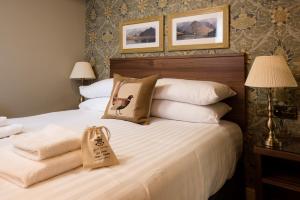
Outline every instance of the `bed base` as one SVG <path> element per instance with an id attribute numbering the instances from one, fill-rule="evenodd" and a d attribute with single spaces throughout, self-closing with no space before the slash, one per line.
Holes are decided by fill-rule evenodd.
<path id="1" fill-rule="evenodd" d="M 208 199 L 211 200 L 244 200 L 246 195 L 245 196 L 244 174 L 243 157 L 242 157 L 237 164 L 237 169 L 236 167 L 235 173 L 231 179 L 227 180 L 223 187 L 216 193 Z"/>

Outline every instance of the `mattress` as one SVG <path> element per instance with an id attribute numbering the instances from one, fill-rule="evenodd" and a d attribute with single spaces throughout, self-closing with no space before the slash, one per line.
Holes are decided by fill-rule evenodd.
<path id="1" fill-rule="evenodd" d="M 65 199 L 75 200 L 79 199 L 92 200 L 170 200 L 206 200 L 221 188 L 226 181 L 233 175 L 237 161 L 242 149 L 242 136 L 240 128 L 234 123 L 226 121 L 216 124 L 190 123 L 156 118 L 152 118 L 150 125 L 140 125 L 125 121 L 105 119 L 101 119 L 102 113 L 93 111 L 79 110 L 71 110 L 28 117 L 11 119 L 10 124 L 15 122 L 24 124 L 26 132 L 40 129 L 50 123 L 56 124 L 81 132 L 88 126 L 103 125 L 109 128 L 111 133 L 110 143 L 120 162 L 119 165 L 92 170 L 87 170 L 79 168 L 34 185 L 27 189 L 21 188 L 0 178 L 0 194 L 1 200 L 31 199 L 37 199 L 41 200 L 52 199 L 60 200 Z M 0 140 L 0 147 L 10 145 L 8 138 Z"/>

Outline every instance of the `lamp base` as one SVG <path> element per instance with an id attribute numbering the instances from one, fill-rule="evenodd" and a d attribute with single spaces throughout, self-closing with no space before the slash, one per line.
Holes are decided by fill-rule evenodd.
<path id="1" fill-rule="evenodd" d="M 84 97 L 82 96 L 80 96 L 80 103 L 84 101 Z"/>
<path id="2" fill-rule="evenodd" d="M 270 87 L 268 90 L 268 115 L 267 126 L 269 130 L 268 136 L 264 142 L 264 144 L 265 146 L 270 148 L 275 147 L 281 147 L 282 145 L 282 144 L 276 137 L 274 130 L 274 124 L 273 120 L 272 101 L 272 90 Z"/>
<path id="3" fill-rule="evenodd" d="M 282 142 L 280 141 L 275 137 L 274 138 L 274 133 L 269 133 L 268 136 L 264 142 L 264 144 L 265 146 L 270 148 L 277 147 L 279 148 L 282 147 Z"/>
<path id="4" fill-rule="evenodd" d="M 84 101 L 84 98 L 81 94 L 80 97 L 80 103 Z M 84 80 L 85 79 L 81 78 L 81 86 L 84 86 Z"/>

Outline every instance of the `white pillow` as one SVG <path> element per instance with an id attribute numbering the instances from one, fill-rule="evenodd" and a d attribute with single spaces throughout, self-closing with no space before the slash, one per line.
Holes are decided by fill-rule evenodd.
<path id="1" fill-rule="evenodd" d="M 226 98 L 236 95 L 236 93 L 231 88 L 226 85 L 220 83 L 208 81 L 204 81 L 188 80 L 180 79 L 162 78 L 157 81 L 154 95 L 154 99 L 162 99 L 175 101 L 193 104 L 198 105 L 207 105 L 215 103 L 220 101 Z"/>
<path id="2" fill-rule="evenodd" d="M 111 78 L 112 79 L 107 79 L 101 80 L 92 84 L 88 86 L 79 86 L 80 94 L 86 98 L 93 98 L 104 97 L 108 97 L 112 94 L 111 93 L 113 86 L 113 79 Z"/>
<path id="3" fill-rule="evenodd" d="M 151 110 L 151 116 L 169 119 L 189 122 L 208 123 L 219 123 L 221 118 L 232 109 L 231 107 L 226 104 L 222 102 L 217 102 L 219 103 L 203 106 L 201 106 L 190 104 L 178 102 L 165 100 L 153 100 Z"/>
<path id="4" fill-rule="evenodd" d="M 89 99 L 80 103 L 79 106 L 80 109 L 85 110 L 95 111 L 104 112 L 108 103 L 110 99 L 110 97 L 101 97 L 103 98 L 99 98 Z"/>

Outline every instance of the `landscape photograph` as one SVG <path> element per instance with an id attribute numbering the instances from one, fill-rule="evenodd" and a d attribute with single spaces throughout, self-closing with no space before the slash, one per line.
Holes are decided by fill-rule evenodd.
<path id="1" fill-rule="evenodd" d="M 212 38 L 216 37 L 217 27 L 217 18 L 208 18 L 208 19 L 179 22 L 176 25 L 176 39 L 179 40 L 188 40 L 193 39 L 208 38 Z"/>
<path id="2" fill-rule="evenodd" d="M 149 26 L 145 27 L 141 27 L 129 29 L 126 30 L 126 43 L 127 45 L 134 44 L 148 43 L 152 43 L 156 42 L 156 31 L 155 27 Z"/>

